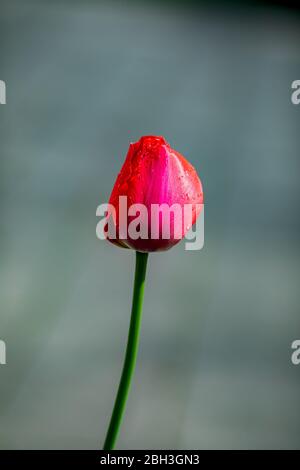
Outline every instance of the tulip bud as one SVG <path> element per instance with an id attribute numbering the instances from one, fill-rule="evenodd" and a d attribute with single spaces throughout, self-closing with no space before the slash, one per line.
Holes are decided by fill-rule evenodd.
<path id="1" fill-rule="evenodd" d="M 109 230 L 107 236 L 108 240 L 119 246 L 143 252 L 147 252 L 167 250 L 180 241 L 195 222 L 200 213 L 203 202 L 203 192 L 201 182 L 193 166 L 178 152 L 172 149 L 162 136 L 145 136 L 135 143 L 131 143 L 125 160 L 114 186 L 108 204 L 115 209 L 112 214 L 115 236 L 111 236 Z"/>

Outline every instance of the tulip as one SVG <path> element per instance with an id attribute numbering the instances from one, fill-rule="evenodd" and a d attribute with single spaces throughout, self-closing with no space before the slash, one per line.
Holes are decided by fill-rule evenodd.
<path id="1" fill-rule="evenodd" d="M 126 159 L 116 181 L 110 197 L 109 204 L 115 208 L 114 219 L 116 238 L 107 236 L 108 240 L 117 245 L 126 248 L 131 248 L 137 251 L 144 252 L 160 251 L 170 249 L 184 237 L 186 233 L 195 222 L 200 212 L 203 202 L 203 194 L 201 182 L 193 166 L 178 152 L 172 149 L 163 137 L 151 136 L 143 136 L 138 142 L 130 144 Z M 125 219 L 125 207 L 121 214 L 119 201 L 121 197 L 126 197 L 128 206 L 135 204 L 143 205 L 145 212 L 140 219 L 141 227 L 140 231 L 147 234 L 145 238 L 133 239 L 128 232 L 128 225 L 135 217 L 128 217 L 126 226 L 120 229 L 120 221 Z M 163 238 L 163 218 L 155 219 L 156 212 L 152 209 L 155 205 L 159 206 L 164 205 L 165 212 L 174 205 L 181 211 L 180 217 L 175 218 L 174 212 L 170 212 L 170 236 Z M 185 224 L 184 207 L 191 205 L 191 217 Z M 157 239 L 151 238 L 151 230 L 153 231 L 157 225 Z"/>
<path id="2" fill-rule="evenodd" d="M 119 386 L 112 414 L 104 445 L 104 450 L 110 450 L 114 448 L 124 412 L 131 381 L 135 366 L 137 354 L 148 256 L 149 252 L 168 250 L 182 239 L 198 217 L 203 203 L 203 192 L 201 182 L 193 166 L 178 152 L 170 147 L 163 137 L 153 136 L 143 136 L 138 142 L 130 144 L 127 156 L 113 188 L 109 201 L 109 205 L 112 209 L 107 214 L 107 226 L 112 223 L 113 230 L 109 229 L 106 236 L 108 240 L 119 247 L 130 248 L 136 251 L 136 262 L 131 317 L 125 359 Z M 155 206 L 171 208 L 177 206 L 184 214 L 185 206 L 191 206 L 190 215 L 187 220 L 184 215 L 180 218 L 175 218 L 175 212 L 169 211 L 170 219 L 169 232 L 167 238 L 164 233 L 163 216 L 154 217 L 152 210 Z M 133 236 L 129 226 L 136 222 L 137 216 L 141 236 Z M 135 204 L 138 208 L 139 215 L 132 213 L 131 209 Z M 126 198 L 126 208 L 119 203 Z M 129 209 L 127 214 L 127 205 Z"/>

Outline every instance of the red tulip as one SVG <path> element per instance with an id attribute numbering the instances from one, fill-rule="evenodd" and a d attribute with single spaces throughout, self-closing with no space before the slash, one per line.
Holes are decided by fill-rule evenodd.
<path id="1" fill-rule="evenodd" d="M 104 235 L 113 243 L 119 246 L 136 250 L 136 259 L 131 317 L 124 363 L 117 393 L 103 448 L 105 450 L 112 450 L 115 446 L 124 412 L 137 357 L 148 256 L 148 252 L 166 250 L 175 245 L 186 233 L 195 222 L 200 213 L 203 203 L 203 194 L 201 182 L 194 168 L 181 154 L 171 148 L 163 137 L 153 136 L 143 136 L 138 142 L 130 144 L 127 156 L 115 183 L 108 205 L 97 210 L 97 215 L 104 215 L 99 227 L 104 228 Z M 99 229 L 102 238 L 102 233 Z"/>
<path id="2" fill-rule="evenodd" d="M 148 252 L 166 250 L 170 248 L 180 241 L 195 222 L 200 212 L 203 201 L 203 192 L 201 182 L 193 166 L 178 152 L 172 149 L 162 136 L 143 136 L 138 142 L 130 144 L 127 156 L 113 188 L 109 202 L 115 209 L 114 220 L 116 237 L 106 236 L 110 241 L 116 245 L 142 252 Z M 127 196 L 127 206 L 129 207 L 133 204 L 143 204 L 147 211 L 147 216 L 141 214 L 139 228 L 146 236 L 134 240 L 128 232 L 128 227 L 135 218 L 132 214 L 124 214 L 119 205 L 121 196 Z M 170 211 L 170 235 L 166 238 L 163 233 L 162 216 L 155 222 L 151 207 L 164 204 L 169 208 L 175 204 L 182 210 L 182 220 L 175 217 L 174 213 Z M 184 208 L 187 204 L 191 206 L 190 218 L 187 223 L 184 217 Z M 155 228 L 159 231 L 155 240 L 151 235 Z M 125 232 L 121 225 L 121 218 L 124 222 L 125 216 Z"/>

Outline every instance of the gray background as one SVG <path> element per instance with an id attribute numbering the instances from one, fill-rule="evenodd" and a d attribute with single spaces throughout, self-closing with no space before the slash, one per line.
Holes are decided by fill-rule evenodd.
<path id="1" fill-rule="evenodd" d="M 161 134 L 196 166 L 204 185 L 206 210 L 204 250 L 186 253 L 182 244 L 167 253 L 150 255 L 139 358 L 118 448 L 300 448 L 300 368 L 291 364 L 291 342 L 300 337 L 299 300 L 299 130 L 300 108 L 291 104 L 291 81 L 300 78 L 300 21 L 295 12 L 278 9 L 212 7 L 166 2 L 47 2 L 0 0 L 0 78 L 7 83 L 7 104 L 0 107 L 0 336 L 7 344 L 7 366 L 0 366 L 0 448 L 99 448 L 103 441 L 120 375 L 129 320 L 134 261 L 134 253 L 95 239 L 96 205 L 106 202 L 130 142 L 145 134 Z"/>

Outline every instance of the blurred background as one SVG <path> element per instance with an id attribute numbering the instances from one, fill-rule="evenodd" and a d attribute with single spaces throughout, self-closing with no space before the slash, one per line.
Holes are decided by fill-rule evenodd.
<path id="1" fill-rule="evenodd" d="M 102 445 L 120 377 L 129 321 L 135 254 L 96 239 L 96 207 L 107 200 L 130 143 L 145 134 L 161 134 L 196 166 L 205 189 L 205 245 L 202 251 L 186 252 L 182 243 L 167 253 L 150 255 L 138 364 L 118 445 L 120 449 L 300 448 L 300 366 L 291 365 L 291 341 L 300 338 L 299 156 L 300 146 L 299 131 L 300 107 L 291 103 L 291 82 L 300 78 L 300 17 L 297 11 L 269 3 L 140 1 L 0 1 L 0 79 L 7 83 L 7 104 L 0 107 L 0 338 L 7 343 L 7 365 L 0 366 L 0 448 L 5 449 L 98 449 Z"/>

